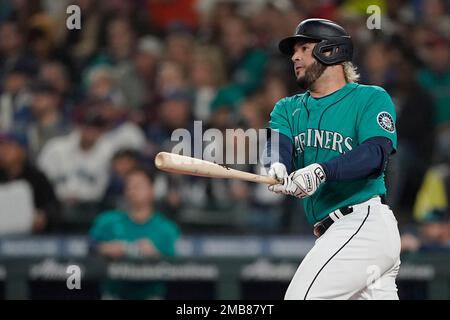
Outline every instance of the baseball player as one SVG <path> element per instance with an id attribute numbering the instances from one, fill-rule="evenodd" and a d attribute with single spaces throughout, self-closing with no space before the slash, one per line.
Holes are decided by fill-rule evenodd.
<path id="1" fill-rule="evenodd" d="M 395 122 L 396 116 L 394 106 L 390 97 L 382 87 L 357 84 L 358 75 L 351 61 L 353 49 L 351 38 L 343 28 L 332 21 L 321 19 L 307 19 L 298 25 L 293 36 L 284 39 L 278 44 L 281 52 L 291 57 L 297 82 L 307 92 L 282 99 L 274 106 L 269 123 L 270 133 L 279 132 L 278 162 L 270 164 L 269 175 L 279 180 L 281 184 L 269 186 L 269 190 L 302 199 L 308 220 L 314 227 L 314 234 L 318 237 L 314 246 L 300 264 L 285 294 L 285 299 L 398 299 L 395 281 L 400 265 L 400 238 L 395 217 L 385 202 L 386 187 L 384 181 L 384 172 L 389 156 L 395 152 L 397 145 Z"/>

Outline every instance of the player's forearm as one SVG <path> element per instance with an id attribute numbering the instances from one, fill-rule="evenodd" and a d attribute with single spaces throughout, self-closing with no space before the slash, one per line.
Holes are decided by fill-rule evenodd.
<path id="1" fill-rule="evenodd" d="M 376 137 L 368 140 L 348 153 L 323 163 L 320 163 L 325 172 L 327 181 L 345 181 L 354 180 L 379 176 L 385 169 L 389 156 L 393 150 L 392 145 L 389 139 L 381 137 Z"/>
<path id="2" fill-rule="evenodd" d="M 285 165 L 288 173 L 292 171 L 292 161 L 293 147 L 292 143 L 289 138 L 285 135 L 281 133 L 276 133 L 280 135 L 278 140 L 279 142 L 278 147 L 273 145 L 271 140 L 270 135 L 273 131 L 269 129 L 269 136 L 267 140 L 266 149 L 263 153 L 267 156 L 264 160 L 265 166 L 270 167 L 270 165 L 276 162 L 279 162 Z"/>

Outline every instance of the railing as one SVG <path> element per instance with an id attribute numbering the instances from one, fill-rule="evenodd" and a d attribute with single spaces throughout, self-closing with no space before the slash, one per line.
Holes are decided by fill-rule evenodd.
<path id="1" fill-rule="evenodd" d="M 4 239 L 0 241 L 0 296 L 6 299 L 69 299 L 73 298 L 98 299 L 102 297 L 98 284 L 105 279 L 136 281 L 164 281 L 168 288 L 167 299 L 282 299 L 285 291 L 302 257 L 311 245 L 311 239 L 275 237 L 271 238 L 247 237 L 219 237 L 183 238 L 178 245 L 180 256 L 172 259 L 158 260 L 135 260 L 111 261 L 89 254 L 86 238 L 41 238 L 33 240 L 33 245 L 29 247 L 31 239 Z M 450 252 L 427 254 L 411 254 L 402 256 L 402 265 L 397 281 L 401 298 L 412 299 L 450 299 Z M 70 265 L 75 265 L 81 269 L 81 289 L 69 289 L 65 284 L 70 275 L 67 271 Z M 233 245 L 240 239 L 241 251 Z M 290 246 L 288 251 L 283 245 Z M 236 248 L 240 253 L 233 252 Z"/>

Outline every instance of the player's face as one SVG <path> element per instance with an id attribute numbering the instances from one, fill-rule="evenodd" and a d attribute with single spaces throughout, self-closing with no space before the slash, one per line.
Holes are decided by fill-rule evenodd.
<path id="1" fill-rule="evenodd" d="M 313 48 L 314 50 L 315 43 L 306 43 L 298 42 L 294 47 L 294 53 L 291 59 L 294 65 L 294 69 L 296 77 L 298 78 L 304 75 L 306 71 L 306 67 L 307 67 L 313 64 L 315 60 L 312 54 Z"/>
<path id="2" fill-rule="evenodd" d="M 312 52 L 316 43 L 306 43 L 298 42 L 294 47 L 294 53 L 291 58 L 294 67 L 294 71 L 297 79 L 297 83 L 301 88 L 306 89 L 310 89 L 314 83 L 322 74 L 325 70 L 326 66 L 318 62 L 313 56 Z"/>

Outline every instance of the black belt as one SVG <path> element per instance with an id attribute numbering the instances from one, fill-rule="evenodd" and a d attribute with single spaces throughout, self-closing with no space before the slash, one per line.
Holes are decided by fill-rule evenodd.
<path id="1" fill-rule="evenodd" d="M 327 217 L 320 221 L 314 225 L 314 232 L 313 230 L 315 236 L 319 237 L 324 234 L 327 229 L 335 222 L 330 216 L 327 216 Z M 349 214 L 353 212 L 353 207 L 351 206 L 346 206 L 339 209 L 338 209 L 340 213 L 344 216 Z M 381 198 L 381 202 L 382 204 L 386 204 L 386 199 L 384 195 L 381 195 L 380 198 Z"/>

